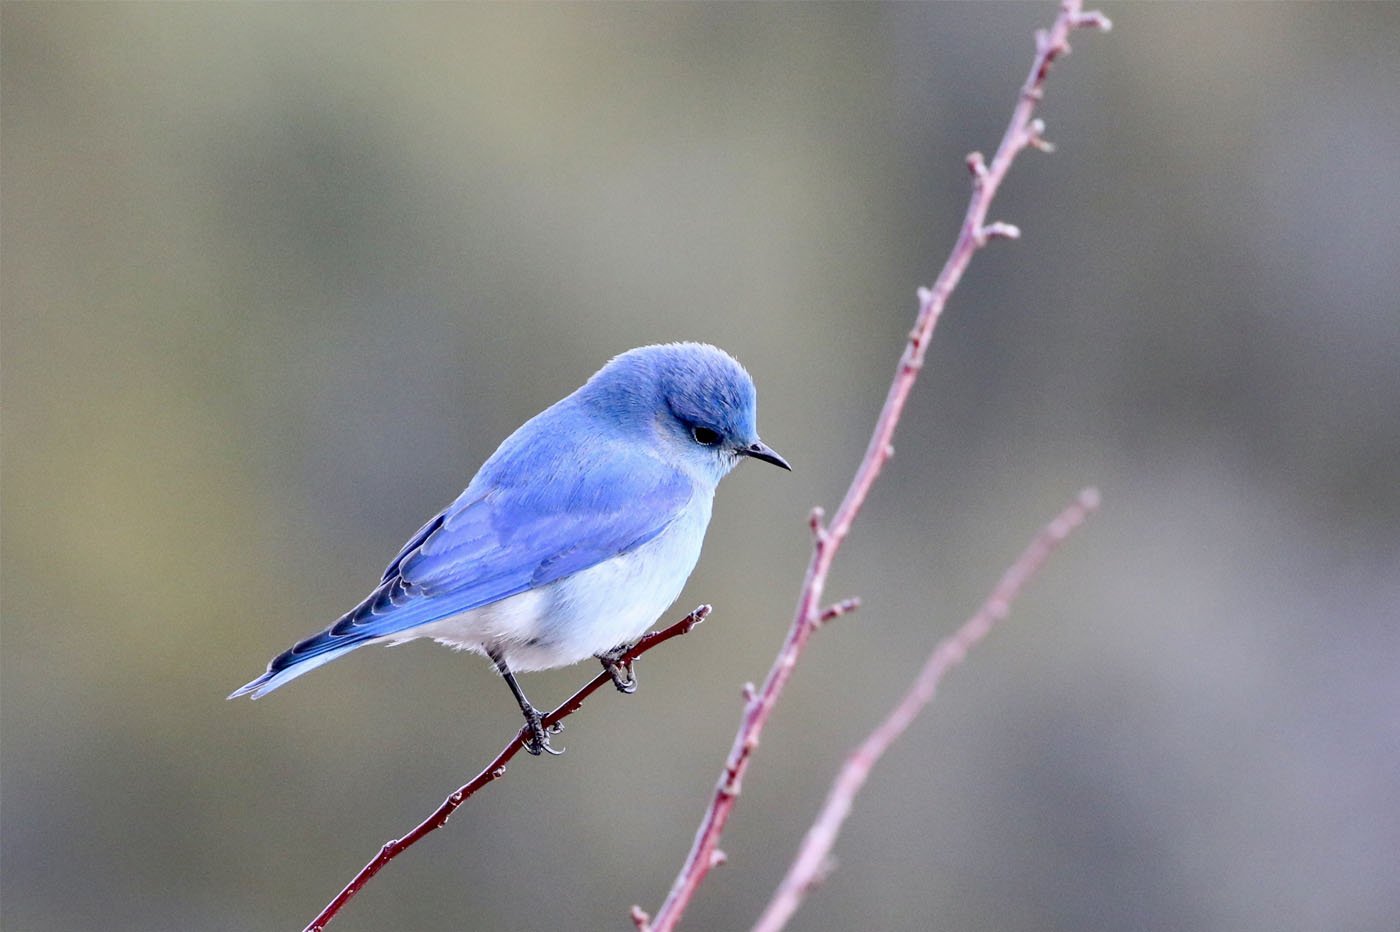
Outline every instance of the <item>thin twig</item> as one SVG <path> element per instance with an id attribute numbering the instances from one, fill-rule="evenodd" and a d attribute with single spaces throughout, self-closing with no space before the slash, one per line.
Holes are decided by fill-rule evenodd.
<path id="1" fill-rule="evenodd" d="M 810 636 L 820 626 L 823 594 L 832 562 L 882 468 L 893 452 L 892 438 L 923 362 L 936 322 L 974 254 L 991 239 L 1009 237 L 1016 228 L 1004 223 L 986 224 L 990 204 L 1016 156 L 1027 147 L 1045 148 L 1043 123 L 1033 118 L 1051 64 L 1069 51 L 1068 34 L 1076 28 L 1108 29 L 1108 20 L 1099 13 L 1083 13 L 1080 0 L 1064 0 L 1051 29 L 1037 31 L 1035 58 L 1002 140 L 990 164 L 977 152 L 968 156 L 967 163 L 973 177 L 971 197 L 954 246 L 932 288 L 919 289 L 919 311 L 862 460 L 842 502 L 828 525 L 820 508 L 809 519 L 814 544 L 791 626 L 761 688 L 747 699 L 736 735 L 688 854 L 666 898 L 654 918 L 635 907 L 631 917 L 640 932 L 669 932 L 674 929 L 714 864 L 714 854 L 736 800 L 745 773 L 768 718 Z"/>
<path id="2" fill-rule="evenodd" d="M 1099 506 L 1098 492 L 1092 488 L 1081 491 L 1077 498 L 1040 531 L 1002 577 L 978 610 L 953 634 L 941 641 L 930 655 L 913 684 L 880 725 L 851 753 L 831 787 L 822 809 L 808 831 L 791 866 L 752 932 L 777 932 L 784 928 L 810 891 L 823 881 L 829 870 L 834 843 L 856 797 L 876 763 L 903 734 L 921 710 L 931 702 L 944 675 L 965 659 L 967 652 L 985 638 L 999 620 L 1003 620 L 1027 583 L 1035 576 L 1050 555 Z"/>
<path id="3" fill-rule="evenodd" d="M 380 850 L 305 928 L 303 932 L 320 932 L 375 874 L 397 856 L 427 835 L 445 824 L 457 807 L 479 790 L 503 775 L 509 762 L 532 739 L 529 727 L 523 728 L 478 775 L 444 799 L 437 809 L 406 835 L 385 844 Z M 646 634 L 620 658 L 619 663 L 626 667 L 649 650 L 675 637 L 686 634 L 705 619 L 711 611 L 710 605 L 702 605 L 686 617 L 664 629 Z M 604 685 L 614 680 L 607 670 L 601 672 L 557 708 L 541 718 L 546 729 L 555 725 L 579 709 L 589 696 Z"/>

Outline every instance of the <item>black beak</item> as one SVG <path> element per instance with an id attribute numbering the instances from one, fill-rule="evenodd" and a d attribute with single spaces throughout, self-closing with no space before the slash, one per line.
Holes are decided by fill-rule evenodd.
<path id="1" fill-rule="evenodd" d="M 761 441 L 757 441 L 746 447 L 739 448 L 739 454 L 761 460 L 791 471 L 791 467 L 781 455 Z"/>

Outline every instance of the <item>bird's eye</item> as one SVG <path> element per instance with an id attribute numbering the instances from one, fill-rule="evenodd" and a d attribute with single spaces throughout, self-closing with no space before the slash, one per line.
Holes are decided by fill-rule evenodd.
<path id="1" fill-rule="evenodd" d="M 695 441 L 704 446 L 714 446 L 720 443 L 721 437 L 719 433 L 709 428 L 699 426 L 695 426 L 690 430 Z"/>

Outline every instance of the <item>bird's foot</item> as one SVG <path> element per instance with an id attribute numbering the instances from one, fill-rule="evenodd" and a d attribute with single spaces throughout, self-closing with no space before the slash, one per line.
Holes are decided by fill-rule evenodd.
<path id="1" fill-rule="evenodd" d="M 629 695 L 636 692 L 638 683 L 632 662 L 623 663 L 622 658 L 626 652 L 626 648 L 620 647 L 606 653 L 596 655 L 606 672 L 611 676 L 613 684 L 619 692 Z"/>
<path id="2" fill-rule="evenodd" d="M 562 749 L 554 749 L 549 742 L 549 735 L 561 733 L 564 727 L 560 721 L 547 726 L 543 724 L 542 717 L 538 710 L 531 707 L 525 717 L 530 735 L 528 739 L 523 739 L 524 748 L 532 755 L 538 756 L 545 752 L 555 757 L 564 753 Z"/>

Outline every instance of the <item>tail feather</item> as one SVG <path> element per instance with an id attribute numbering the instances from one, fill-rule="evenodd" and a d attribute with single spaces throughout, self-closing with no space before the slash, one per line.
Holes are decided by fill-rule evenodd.
<path id="1" fill-rule="evenodd" d="M 266 672 L 233 692 L 227 698 L 232 699 L 247 695 L 257 699 L 290 681 L 376 639 L 372 637 L 355 637 L 333 636 L 327 631 L 306 639 L 274 658 L 269 664 Z"/>
<path id="2" fill-rule="evenodd" d="M 229 699 L 251 694 L 256 699 L 297 677 L 335 659 L 356 648 L 385 638 L 422 621 L 417 619 L 409 620 L 410 613 L 401 611 L 400 602 L 408 597 L 409 588 L 395 575 L 383 583 L 361 603 L 328 628 L 297 643 L 271 660 L 264 674 L 230 694 Z M 398 622 L 386 626 L 385 621 Z"/>

